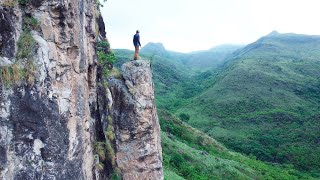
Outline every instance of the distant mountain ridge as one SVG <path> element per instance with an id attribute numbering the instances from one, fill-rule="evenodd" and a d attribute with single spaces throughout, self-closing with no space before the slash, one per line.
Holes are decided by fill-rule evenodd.
<path id="1" fill-rule="evenodd" d="M 178 63 L 182 66 L 187 66 L 184 68 L 190 69 L 194 71 L 199 71 L 203 72 L 210 69 L 214 68 L 220 64 L 226 57 L 238 49 L 242 48 L 245 45 L 239 45 L 227 44 L 214 47 L 208 50 L 196 51 L 188 53 L 183 53 L 171 51 L 166 50 L 163 44 L 161 43 L 148 43 L 148 44 L 144 46 L 141 50 L 141 54 L 146 54 L 150 56 L 159 56 L 165 58 L 170 59 Z"/>
<path id="2" fill-rule="evenodd" d="M 168 54 L 169 52 L 167 51 L 162 43 L 149 43 L 147 44 L 141 48 L 141 49 L 140 53 L 144 54 L 145 53 L 150 54 L 154 54 L 165 57 L 169 55 Z"/>

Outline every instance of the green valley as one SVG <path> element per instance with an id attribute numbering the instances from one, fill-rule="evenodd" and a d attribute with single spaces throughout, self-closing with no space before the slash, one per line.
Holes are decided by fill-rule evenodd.
<path id="1" fill-rule="evenodd" d="M 314 36 L 291 34 L 281 34 L 274 32 L 246 46 L 228 45 L 217 47 L 209 50 L 189 53 L 180 53 L 168 51 L 160 43 L 152 43 L 145 46 L 141 51 L 142 58 L 151 61 L 155 85 L 156 101 L 161 124 L 165 171 L 168 179 L 184 178 L 189 179 L 303 179 L 320 178 L 320 36 Z M 132 56 L 134 52 L 127 50 L 115 50 L 118 67 Z"/>

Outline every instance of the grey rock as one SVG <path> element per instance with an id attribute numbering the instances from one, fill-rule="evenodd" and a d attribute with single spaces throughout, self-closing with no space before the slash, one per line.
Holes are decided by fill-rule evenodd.
<path id="1" fill-rule="evenodd" d="M 0 57 L 0 67 L 5 66 L 11 65 L 12 63 L 13 62 L 8 59 L 10 58 L 4 57 Z"/>
<path id="2" fill-rule="evenodd" d="M 32 0 L 30 1 L 33 6 L 38 7 L 42 5 L 42 3 L 46 0 Z"/>
<path id="3" fill-rule="evenodd" d="M 154 99 L 154 87 L 151 70 L 149 61 L 138 60 L 125 63 L 121 68 L 124 80 L 114 79 L 109 80 L 109 86 L 112 96 L 113 102 L 111 110 L 116 127 L 116 151 L 117 165 L 121 171 L 123 179 L 163 179 L 162 156 L 162 151 L 160 141 L 160 129 Z"/>
<path id="4" fill-rule="evenodd" d="M 50 1 L 44 0 L 31 0 L 25 7 L 17 6 L 13 8 L 0 7 L 1 63 L 7 66 L 14 57 L 17 49 L 16 45 L 22 30 L 22 20 L 25 15 L 32 16 L 38 20 L 40 28 L 32 31 L 31 33 L 37 44 L 33 60 L 37 70 L 35 74 L 35 84 L 23 83 L 11 86 L 4 86 L 0 81 L 0 179 L 68 179 L 72 180 L 87 179 L 95 179 L 98 173 L 95 169 L 95 165 L 93 144 L 96 140 L 96 120 L 92 113 L 96 110 L 95 106 L 96 102 L 96 70 L 95 47 L 96 37 L 86 30 L 89 26 L 95 33 L 95 11 L 96 1 L 73 0 L 67 1 L 54 0 Z"/>
<path id="5" fill-rule="evenodd" d="M 9 8 L 5 8 L 0 6 L 0 38 L 0 57 L 5 57 L 9 58 L 9 59 L 14 57 L 15 51 L 15 39 L 16 33 L 14 28 L 15 22 L 15 14 L 13 10 Z"/>

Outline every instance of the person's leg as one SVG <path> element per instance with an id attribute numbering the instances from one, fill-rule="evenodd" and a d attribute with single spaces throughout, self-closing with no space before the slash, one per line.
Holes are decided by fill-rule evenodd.
<path id="1" fill-rule="evenodd" d="M 139 58 L 139 52 L 140 48 L 141 47 L 137 46 L 137 61 Z"/>
<path id="2" fill-rule="evenodd" d="M 137 60 L 138 58 L 139 46 L 135 46 L 134 60 Z"/>

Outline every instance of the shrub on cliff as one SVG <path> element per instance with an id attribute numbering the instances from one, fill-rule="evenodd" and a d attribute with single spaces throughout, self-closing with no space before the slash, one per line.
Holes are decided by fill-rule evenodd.
<path id="1" fill-rule="evenodd" d="M 29 83 L 27 84 L 33 84 L 34 80 L 34 74 L 36 70 L 36 68 L 33 62 L 32 56 L 33 52 L 36 47 L 36 42 L 29 31 L 23 31 L 19 38 L 18 42 L 17 43 L 18 50 L 16 54 L 16 61 L 12 64 L 8 66 L 4 66 L 0 68 L 0 77 L 2 82 L 7 85 L 11 85 L 16 83 L 20 81 L 25 81 Z"/>
<path id="2" fill-rule="evenodd" d="M 109 75 L 111 70 L 113 69 L 113 65 L 116 60 L 116 58 L 114 52 L 110 49 L 110 45 L 108 41 L 106 40 L 102 40 L 104 41 L 99 41 L 97 44 L 97 53 L 98 61 L 102 68 L 103 73 L 106 77 L 107 76 Z"/>

